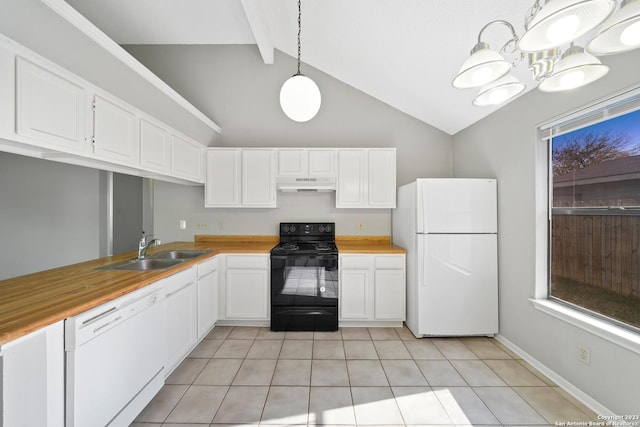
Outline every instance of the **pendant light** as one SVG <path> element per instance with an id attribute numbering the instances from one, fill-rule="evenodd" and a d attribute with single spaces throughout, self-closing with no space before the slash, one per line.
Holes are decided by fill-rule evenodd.
<path id="1" fill-rule="evenodd" d="M 580 87 L 590 83 L 604 76 L 608 71 L 608 67 L 604 65 L 594 56 L 584 52 L 583 48 L 572 45 L 563 55 L 556 65 L 554 73 L 543 81 L 538 87 L 541 91 L 548 92 L 554 92 L 568 90 Z"/>
<path id="2" fill-rule="evenodd" d="M 321 103 L 321 95 L 318 87 L 313 80 L 302 74 L 300 70 L 301 60 L 301 0 L 298 0 L 298 16 L 297 53 L 297 72 L 284 83 L 280 91 L 280 104 L 283 111 L 289 118 L 297 122 L 306 122 L 313 118 L 319 110 Z"/>
<path id="3" fill-rule="evenodd" d="M 603 23 L 598 33 L 587 47 L 588 51 L 596 55 L 607 54 L 613 54 L 628 51 L 640 47 L 640 0 L 622 0 L 621 8 Z"/>
<path id="4" fill-rule="evenodd" d="M 526 26 L 526 31 L 520 39 L 519 48 L 525 52 L 543 51 L 574 40 L 592 30 L 606 19 L 614 10 L 616 6 L 616 0 L 548 0 L 542 8 L 538 7 L 541 0 L 537 0 L 534 6 L 532 15 Z"/>

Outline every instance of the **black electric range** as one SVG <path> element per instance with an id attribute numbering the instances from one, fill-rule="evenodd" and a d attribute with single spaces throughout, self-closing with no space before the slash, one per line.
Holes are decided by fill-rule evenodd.
<path id="1" fill-rule="evenodd" d="M 333 331 L 338 329 L 338 251 L 335 242 L 335 223 L 280 223 L 280 243 L 271 250 L 271 331 Z"/>

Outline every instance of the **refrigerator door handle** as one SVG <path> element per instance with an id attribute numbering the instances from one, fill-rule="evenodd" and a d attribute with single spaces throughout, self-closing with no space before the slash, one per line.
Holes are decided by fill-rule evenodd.
<path id="1" fill-rule="evenodd" d="M 426 260 L 427 254 L 426 252 L 427 248 L 425 242 L 427 235 L 423 234 L 417 234 L 417 262 L 418 266 L 417 271 L 417 281 L 418 287 L 426 287 Z"/>

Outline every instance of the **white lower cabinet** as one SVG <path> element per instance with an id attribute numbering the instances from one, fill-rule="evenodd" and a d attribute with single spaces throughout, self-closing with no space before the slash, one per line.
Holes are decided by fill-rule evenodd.
<path id="1" fill-rule="evenodd" d="M 197 304 L 196 267 L 178 273 L 165 279 L 166 315 L 167 347 L 165 369 L 165 376 L 169 375 L 175 368 L 188 354 L 197 343 Z"/>
<path id="2" fill-rule="evenodd" d="M 406 293 L 405 266 L 405 254 L 383 254 L 379 255 L 367 254 L 343 254 L 339 256 L 340 266 L 340 294 L 339 298 L 340 312 L 339 321 L 379 321 L 400 322 L 405 320 L 405 297 Z"/>
<path id="3" fill-rule="evenodd" d="M 64 328 L 63 321 L 61 321 L 0 346 L 0 365 L 1 391 L 0 426 L 43 426 L 47 427 L 64 426 L 65 369 L 64 364 Z"/>
<path id="4" fill-rule="evenodd" d="M 224 258 L 224 286 L 221 290 L 220 313 L 224 313 L 223 319 L 228 320 L 269 321 L 270 269 L 270 263 L 269 254 L 226 254 Z"/>
<path id="5" fill-rule="evenodd" d="M 214 326 L 218 318 L 218 258 L 214 257 L 197 265 L 198 276 L 197 289 L 197 321 L 198 339 L 202 339 Z"/>

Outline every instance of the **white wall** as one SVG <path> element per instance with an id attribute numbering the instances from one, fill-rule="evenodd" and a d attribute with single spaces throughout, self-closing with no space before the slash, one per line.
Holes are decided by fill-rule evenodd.
<path id="1" fill-rule="evenodd" d="M 454 175 L 458 177 L 496 177 L 498 181 L 499 221 L 500 334 L 515 344 L 602 405 L 619 414 L 640 414 L 640 355 L 625 349 L 536 310 L 528 300 L 534 296 L 535 242 L 535 159 L 536 129 L 539 124 L 576 109 L 627 87 L 640 84 L 638 69 L 640 55 L 637 51 L 629 54 L 600 58 L 612 67 L 610 73 L 603 79 L 582 89 L 562 94 L 547 94 L 534 90 L 478 123 L 454 135 Z M 591 365 L 587 366 L 577 360 L 577 347 L 579 343 L 591 348 Z"/>
<path id="2" fill-rule="evenodd" d="M 323 147 L 397 147 L 397 184 L 401 185 L 420 177 L 451 177 L 451 136 L 413 118 L 303 63 L 302 71 L 317 82 L 322 95 L 322 105 L 317 117 L 306 123 L 296 123 L 286 117 L 279 107 L 279 93 L 282 83 L 296 71 L 295 59 L 276 51 L 274 65 L 264 65 L 256 47 L 247 45 L 221 46 L 124 46 L 135 57 L 219 124 L 223 130 L 220 141 L 222 146 Z M 293 220 L 335 220 L 338 234 L 390 235 L 390 210 L 351 210 L 335 209 L 335 194 L 278 194 L 279 209 L 204 209 L 204 193 L 202 189 L 193 189 L 155 182 L 155 234 L 165 240 L 192 240 L 194 234 L 277 234 L 277 222 Z M 183 233 L 178 229 L 178 221 L 187 218 L 188 228 Z M 194 221 L 207 222 L 207 227 L 197 228 Z M 364 230 L 358 230 L 358 223 L 364 223 Z"/>
<path id="3" fill-rule="evenodd" d="M 101 207 L 103 195 L 100 171 L 0 152 L 0 280 L 101 257 L 100 248 L 106 235 L 101 235 L 101 222 L 106 219 Z"/>

